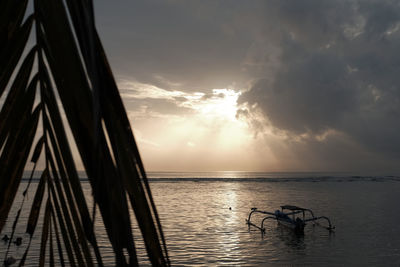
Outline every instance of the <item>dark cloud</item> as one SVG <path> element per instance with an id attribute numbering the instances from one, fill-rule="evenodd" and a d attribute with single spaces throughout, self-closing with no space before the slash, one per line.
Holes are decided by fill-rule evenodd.
<path id="1" fill-rule="evenodd" d="M 243 36 L 248 34 L 244 31 L 237 32 L 233 26 L 239 4 L 225 0 L 223 4 L 218 1 L 159 1 L 147 0 L 145 1 L 117 2 L 111 4 L 107 1 L 96 1 L 96 21 L 106 49 L 110 57 L 113 67 L 118 75 L 126 77 L 134 77 L 138 82 L 149 83 L 165 89 L 183 89 L 193 91 L 201 91 L 214 88 L 225 88 L 233 83 L 242 81 L 246 75 L 241 71 L 241 63 L 252 40 Z"/>
<path id="2" fill-rule="evenodd" d="M 129 111 L 136 112 L 140 112 L 141 116 L 164 115 L 187 115 L 193 113 L 193 111 L 191 108 L 179 106 L 178 102 L 171 100 L 167 99 L 155 98 L 124 98 L 124 103 L 126 107 Z"/>
<path id="3" fill-rule="evenodd" d="M 185 102 L 189 100 L 185 97 L 174 97 L 174 99 L 178 102 Z"/>
<path id="4" fill-rule="evenodd" d="M 201 99 L 201 100 L 205 100 L 218 98 L 225 98 L 225 94 L 221 93 L 216 94 L 214 93 L 207 93 L 203 95 Z"/>
<path id="5" fill-rule="evenodd" d="M 341 133 L 355 144 L 333 142 L 346 150 L 357 146 L 357 151 L 377 153 L 387 159 L 400 159 L 400 139 L 398 135 L 400 128 L 400 55 L 397 50 L 400 45 L 400 7 L 398 1 L 280 1 L 274 8 L 274 19 L 280 22 L 270 43 L 279 48 L 279 63 L 272 66 L 266 62 L 263 68 L 264 77 L 255 82 L 249 91 L 241 95 L 239 102 L 248 106 L 249 111 L 259 109 L 274 127 L 285 132 L 290 136 L 300 136 L 305 134 L 315 137 L 329 130 L 333 130 Z M 334 134 L 322 142 L 315 142 L 316 138 L 304 140 L 309 150 L 320 156 L 325 154 L 338 155 L 339 150 L 330 148 L 322 151 L 316 148 L 326 146 Z"/>

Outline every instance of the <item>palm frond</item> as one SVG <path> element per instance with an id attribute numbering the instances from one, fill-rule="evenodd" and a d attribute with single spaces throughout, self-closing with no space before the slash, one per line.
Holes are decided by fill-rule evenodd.
<path id="1" fill-rule="evenodd" d="M 92 1 L 66 1 L 67 8 L 62 0 L 34 0 L 34 14 L 26 16 L 27 0 L 0 2 L 0 97 L 6 92 L 0 115 L 0 231 L 3 229 L 19 187 L 24 169 L 30 154 L 35 169 L 39 159 L 44 160 L 44 168 L 31 205 L 26 231 L 30 236 L 30 241 L 20 261 L 20 266 L 25 264 L 37 224 L 42 221 L 39 267 L 47 263 L 51 266 L 66 264 L 65 255 L 70 266 L 103 266 L 103 260 L 98 246 L 92 218 L 82 188 L 71 147 L 72 142 L 76 145 L 91 187 L 94 202 L 93 210 L 97 206 L 118 266 L 139 265 L 131 225 L 130 206 L 135 214 L 151 264 L 157 266 L 168 266 L 169 262 L 165 241 L 146 175 L 122 100 L 99 37 L 95 28 Z M 35 27 L 36 43 L 21 61 L 34 21 Z M 65 128 L 67 123 L 75 141 L 68 140 Z M 16 73 L 14 82 L 10 84 L 12 73 Z M 34 142 L 36 134 L 41 134 L 38 141 Z M 63 111 L 67 121 L 61 120 Z M 15 225 L 20 219 L 16 216 Z M 61 102 L 63 110 L 58 109 Z M 29 182 L 24 197 L 29 187 Z"/>

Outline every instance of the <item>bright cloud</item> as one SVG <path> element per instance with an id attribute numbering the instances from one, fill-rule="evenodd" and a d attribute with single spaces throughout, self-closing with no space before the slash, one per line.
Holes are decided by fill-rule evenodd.
<path id="1" fill-rule="evenodd" d="M 181 169 L 196 170 L 217 170 L 221 168 L 228 170 L 232 169 L 243 170 L 262 169 L 264 158 L 260 157 L 255 161 L 253 156 L 248 156 L 254 154 L 254 135 L 248 124 L 235 115 L 238 109 L 237 102 L 240 92 L 233 89 L 213 89 L 208 93 L 196 92 L 172 91 L 163 89 L 156 86 L 123 80 L 119 83 L 124 101 L 128 107 L 128 111 L 139 145 L 142 154 L 150 168 L 154 170 L 175 170 L 179 160 Z M 177 109 L 177 113 L 167 115 L 158 109 L 163 105 L 168 105 L 168 110 L 172 110 L 170 104 Z M 132 102 L 136 105 L 136 109 L 129 108 Z M 242 155 L 245 150 L 252 151 L 247 155 Z M 152 107 L 151 103 L 157 103 L 156 107 Z"/>

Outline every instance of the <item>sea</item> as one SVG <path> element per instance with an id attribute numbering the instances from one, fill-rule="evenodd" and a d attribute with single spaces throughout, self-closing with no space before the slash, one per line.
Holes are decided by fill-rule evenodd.
<path id="1" fill-rule="evenodd" d="M 172 266 L 364 266 L 400 266 L 400 176 L 395 174 L 375 174 L 300 172 L 275 173 L 257 172 L 148 172 L 150 185 L 161 221 Z M 320 226 L 308 222 L 302 235 L 280 225 L 274 220 L 265 220 L 265 233 L 245 223 L 252 208 L 273 212 L 283 205 L 293 205 L 313 210 L 315 216 L 327 216 L 335 227 L 332 233 L 321 226 L 326 225 L 322 220 Z M 24 234 L 30 206 L 38 180 L 33 180 L 32 192 L 28 193 L 15 234 L 23 238 L 21 246 L 11 245 L 8 255 L 20 260 L 26 248 L 28 236 Z M 98 215 L 95 226 L 99 246 L 106 266 L 115 266 L 114 257 Z M 41 219 L 35 232 L 26 266 L 37 266 L 39 257 Z M 133 226 L 140 266 L 150 266 L 142 241 L 132 213 Z M 9 234 L 17 210 L 13 208 L 1 236 Z M 14 207 L 19 207 L 27 180 L 23 180 L 15 201 Z M 89 202 L 91 193 L 89 182 L 82 176 L 82 185 Z M 0 259 L 4 259 L 8 244 L 0 240 Z M 256 215 L 251 218 L 256 225 L 260 225 L 264 216 Z"/>

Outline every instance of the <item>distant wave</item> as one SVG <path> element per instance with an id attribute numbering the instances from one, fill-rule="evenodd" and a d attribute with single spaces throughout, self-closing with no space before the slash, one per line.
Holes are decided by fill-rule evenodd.
<path id="1" fill-rule="evenodd" d="M 385 176 L 381 177 L 371 176 L 360 176 L 338 177 L 325 176 L 323 177 L 295 177 L 297 178 L 290 177 L 284 178 L 286 177 L 274 178 L 267 177 L 247 178 L 229 178 L 225 177 L 221 178 L 215 177 L 202 177 L 196 178 L 192 177 L 166 178 L 149 178 L 149 181 L 154 182 L 266 182 L 273 183 L 296 182 L 361 182 L 380 182 L 393 181 L 400 182 L 400 176 Z"/>
<path id="2" fill-rule="evenodd" d="M 251 182 L 276 183 L 299 182 L 308 182 L 306 183 L 315 182 L 387 182 L 391 181 L 400 182 L 400 176 L 346 176 L 342 177 L 332 176 L 323 176 L 319 177 L 281 177 L 277 178 L 265 177 L 240 178 L 224 177 L 151 177 L 147 179 L 151 182 Z M 82 177 L 79 179 L 83 182 L 88 182 L 88 177 Z M 35 177 L 31 180 L 35 181 L 39 181 L 39 177 Z M 22 180 L 25 181 L 29 180 L 29 177 L 23 177 Z"/>

